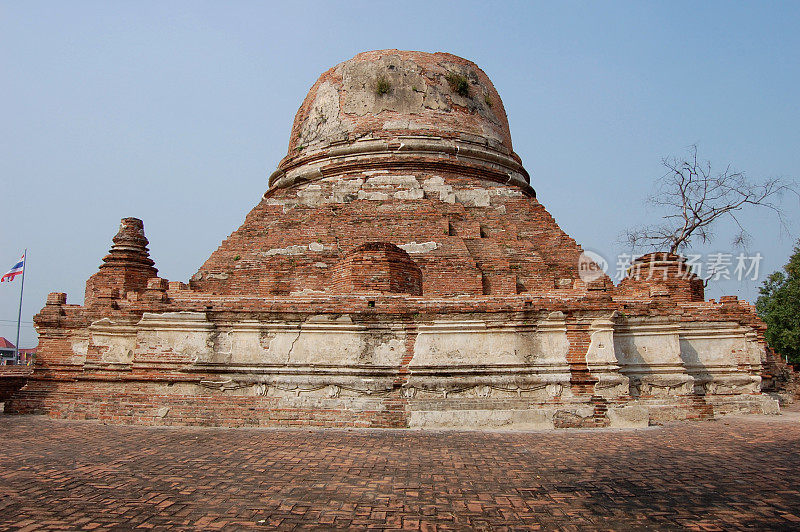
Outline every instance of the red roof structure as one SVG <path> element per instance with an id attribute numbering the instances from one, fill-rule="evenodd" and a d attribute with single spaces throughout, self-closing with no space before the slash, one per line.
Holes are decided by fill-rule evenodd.
<path id="1" fill-rule="evenodd" d="M 14 349 L 15 345 L 9 341 L 4 337 L 0 337 L 0 349 L 6 348 L 7 349 Z"/>

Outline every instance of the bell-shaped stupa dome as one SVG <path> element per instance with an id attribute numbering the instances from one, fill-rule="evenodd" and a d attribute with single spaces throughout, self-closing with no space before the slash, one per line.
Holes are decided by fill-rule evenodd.
<path id="1" fill-rule="evenodd" d="M 323 73 L 308 93 L 295 118 L 290 137 L 288 153 L 270 179 L 270 186 L 288 186 L 324 175 L 335 166 L 356 167 L 367 156 L 373 166 L 381 156 L 393 163 L 431 159 L 444 162 L 448 159 L 474 165 L 494 173 L 496 181 L 509 182 L 528 188 L 529 178 L 513 148 L 507 118 L 501 98 L 486 74 L 473 62 L 450 54 L 392 50 L 381 50 L 361 53 Z"/>

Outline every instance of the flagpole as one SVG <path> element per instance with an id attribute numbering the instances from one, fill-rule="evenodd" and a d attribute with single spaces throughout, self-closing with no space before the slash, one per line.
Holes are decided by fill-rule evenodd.
<path id="1" fill-rule="evenodd" d="M 20 297 L 18 315 L 18 319 L 16 339 L 15 348 L 15 363 L 19 365 L 19 342 L 20 334 L 21 316 L 23 297 L 25 271 L 27 263 L 27 247 L 24 252 L 23 259 L 23 267 L 20 292 Z"/>

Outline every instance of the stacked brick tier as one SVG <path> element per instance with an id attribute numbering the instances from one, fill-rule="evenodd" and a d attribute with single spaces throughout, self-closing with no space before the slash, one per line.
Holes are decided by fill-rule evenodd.
<path id="1" fill-rule="evenodd" d="M 528 175 L 513 150 L 503 103 L 487 76 L 473 63 L 450 55 L 391 50 L 361 54 L 325 73 L 312 88 L 294 120 L 288 155 L 269 179 L 270 187 L 256 207 L 186 283 L 159 278 L 149 254 L 142 221 L 126 217 L 99 272 L 88 280 L 84 306 L 67 304 L 65 294 L 53 293 L 34 320 L 41 336 L 37 365 L 26 386 L 8 404 L 6 410 L 109 421 L 163 424 L 244 425 L 298 424 L 399 427 L 564 427 L 639 426 L 670 419 L 701 418 L 732 411 L 769 412 L 777 405 L 760 392 L 764 329 L 750 306 L 728 297 L 719 303 L 703 301 L 702 289 L 676 256 L 645 256 L 618 288 L 604 275 L 584 283 L 579 271 L 582 250 L 557 224 L 536 198 Z"/>
<path id="2" fill-rule="evenodd" d="M 586 293 L 576 268 L 582 249 L 559 228 L 542 204 L 516 187 L 449 174 L 432 174 L 423 170 L 413 174 L 384 171 L 365 171 L 360 174 L 326 178 L 307 184 L 270 190 L 237 231 L 230 235 L 190 281 L 192 289 L 218 294 L 288 295 L 305 291 L 330 291 L 331 273 L 345 254 L 368 242 L 386 242 L 404 249 L 422 270 L 422 294 L 439 297 L 531 293 L 573 297 Z"/>

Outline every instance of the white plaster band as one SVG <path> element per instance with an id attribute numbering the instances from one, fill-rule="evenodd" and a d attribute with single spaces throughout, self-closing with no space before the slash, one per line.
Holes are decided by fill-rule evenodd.
<path id="1" fill-rule="evenodd" d="M 341 146 L 333 146 L 294 160 L 289 160 L 290 165 L 283 165 L 269 177 L 269 188 L 285 188 L 297 184 L 316 180 L 329 176 L 323 174 L 322 169 L 337 163 L 352 163 L 364 160 L 374 165 L 376 155 L 387 155 L 399 160 L 416 158 L 433 155 L 432 162 L 440 163 L 448 161 L 457 166 L 461 163 L 475 163 L 486 168 L 489 172 L 504 176 L 502 182 L 519 186 L 524 189 L 530 189 L 530 177 L 518 160 L 487 146 L 464 141 L 430 138 L 423 139 L 413 138 L 399 138 L 393 141 L 400 146 L 394 149 L 392 142 L 385 140 L 364 140 Z M 346 167 L 330 173 L 347 172 Z"/>

